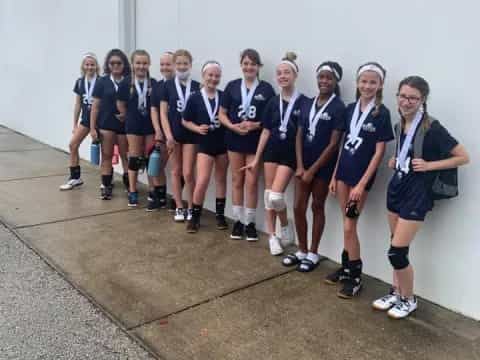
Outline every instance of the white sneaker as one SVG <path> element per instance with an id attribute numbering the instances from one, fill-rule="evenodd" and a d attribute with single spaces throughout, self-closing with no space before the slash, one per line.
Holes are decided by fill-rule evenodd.
<path id="1" fill-rule="evenodd" d="M 287 225 L 288 226 L 282 227 L 281 228 L 281 244 L 283 247 L 287 247 L 294 244 L 294 240 L 295 242 L 292 226 L 290 220 Z"/>
<path id="2" fill-rule="evenodd" d="M 415 296 L 411 298 L 400 298 L 400 299 L 387 313 L 389 317 L 396 319 L 401 319 L 406 317 L 417 309 L 417 299 Z"/>
<path id="3" fill-rule="evenodd" d="M 394 289 L 392 288 L 388 294 L 376 300 L 372 303 L 373 308 L 377 310 L 386 311 L 393 307 L 396 304 L 400 301 L 400 295 L 396 293 Z"/>
<path id="4" fill-rule="evenodd" d="M 67 182 L 67 183 L 61 185 L 60 188 L 61 191 L 70 190 L 83 184 L 83 181 L 80 179 L 69 179 Z"/>
<path id="5" fill-rule="evenodd" d="M 184 222 L 185 220 L 185 214 L 184 209 L 180 208 L 176 208 L 174 217 L 174 221 L 177 222 Z"/>
<path id="6" fill-rule="evenodd" d="M 275 256 L 279 255 L 283 253 L 283 249 L 280 243 L 280 239 L 275 235 L 271 235 L 269 239 L 270 253 Z"/>

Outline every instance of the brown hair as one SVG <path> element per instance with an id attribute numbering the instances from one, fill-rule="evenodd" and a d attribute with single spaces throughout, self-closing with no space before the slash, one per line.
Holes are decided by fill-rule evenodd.
<path id="1" fill-rule="evenodd" d="M 174 62 L 176 61 L 177 57 L 184 56 L 188 58 L 191 64 L 192 62 L 193 64 L 193 58 L 191 54 L 188 50 L 184 49 L 177 49 L 173 55 L 174 57 Z"/>
<path id="2" fill-rule="evenodd" d="M 141 49 L 137 49 L 131 54 L 130 61 L 132 65 L 132 73 L 130 87 L 130 92 L 131 96 L 134 92 L 135 82 L 135 76 L 134 61 L 136 56 L 145 56 L 148 58 L 149 64 L 151 61 L 150 56 L 148 52 L 145 50 Z M 150 90 L 151 86 L 151 80 L 149 71 L 147 69 L 147 81 L 148 87 Z"/>
<path id="3" fill-rule="evenodd" d="M 250 48 L 246 48 L 248 49 L 243 50 L 240 55 L 240 63 L 247 57 L 258 66 L 263 66 L 263 64 L 261 61 L 260 55 L 257 50 Z"/>
<path id="4" fill-rule="evenodd" d="M 367 65 L 373 65 L 377 67 L 382 71 L 383 75 L 383 79 L 380 79 L 382 84 L 382 88 L 377 91 L 375 101 L 375 108 L 373 112 L 372 113 L 373 116 L 378 116 L 379 114 L 381 104 L 382 106 L 383 98 L 383 86 L 385 79 L 386 75 L 386 71 L 379 63 L 375 62 L 367 62 L 359 67 L 357 70 L 357 75 L 359 70 L 363 67 Z M 357 86 L 356 95 L 356 96 L 357 101 L 360 97 L 360 93 Z"/>
<path id="5" fill-rule="evenodd" d="M 423 98 L 423 102 L 422 106 L 424 111 L 421 124 L 426 131 L 430 126 L 430 117 L 427 111 L 427 99 L 430 93 L 430 88 L 428 82 L 423 78 L 419 76 L 408 76 L 402 80 L 399 84 L 398 89 L 399 94 L 401 89 L 404 85 L 406 85 L 415 89 L 418 90 Z M 402 129 L 405 125 L 405 119 L 399 111 L 401 120 Z"/>

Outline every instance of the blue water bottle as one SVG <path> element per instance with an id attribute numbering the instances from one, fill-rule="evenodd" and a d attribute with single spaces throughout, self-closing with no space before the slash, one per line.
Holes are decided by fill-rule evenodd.
<path id="1" fill-rule="evenodd" d="M 149 158 L 147 172 L 148 176 L 152 177 L 156 177 L 160 175 L 161 163 L 161 155 L 160 146 L 156 145 L 154 149 Z"/>
<path id="2" fill-rule="evenodd" d="M 100 142 L 98 141 L 94 141 L 96 142 L 92 142 L 90 148 L 90 161 L 92 165 L 99 166 L 100 164 Z"/>

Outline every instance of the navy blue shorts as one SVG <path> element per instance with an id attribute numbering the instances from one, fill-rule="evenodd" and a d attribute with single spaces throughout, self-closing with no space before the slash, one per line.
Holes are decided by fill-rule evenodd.
<path id="1" fill-rule="evenodd" d="M 131 134 L 140 136 L 151 135 L 155 133 L 152 122 L 149 118 L 135 119 L 128 119 L 128 117 L 125 123 L 125 130 L 126 134 Z"/>
<path id="2" fill-rule="evenodd" d="M 123 123 L 115 117 L 112 116 L 105 119 L 99 123 L 98 127 L 102 130 L 107 130 L 112 131 L 118 134 L 125 134 L 125 123 Z"/>
<path id="3" fill-rule="evenodd" d="M 407 220 L 418 221 L 424 221 L 425 218 L 428 211 L 432 210 L 433 206 L 433 202 L 426 188 L 423 174 L 410 172 L 409 174 L 403 174 L 401 180 L 395 173 L 389 183 L 387 193 L 387 209 L 391 212 L 398 214 L 400 218 Z"/>
<path id="4" fill-rule="evenodd" d="M 269 143 L 267 145 L 263 155 L 264 162 L 269 162 L 290 167 L 291 169 L 296 170 L 296 156 L 295 149 L 290 147 L 287 143 L 285 145 L 281 146 L 282 145 L 277 143 L 273 144 Z"/>
<path id="5" fill-rule="evenodd" d="M 82 119 L 80 122 L 81 125 L 89 129 L 90 129 L 90 123 L 89 119 L 87 120 Z"/>
<path id="6" fill-rule="evenodd" d="M 212 157 L 217 157 L 215 156 L 223 155 L 227 153 L 227 149 L 224 143 L 222 142 L 223 143 L 213 144 L 209 144 L 199 143 L 198 146 L 198 153 L 202 153 Z"/>
<path id="7" fill-rule="evenodd" d="M 261 130 L 252 132 L 245 135 L 239 135 L 230 130 L 226 130 L 225 135 L 225 143 L 226 141 L 228 151 L 236 152 L 244 154 L 250 154 L 254 155 L 256 152 Z"/>

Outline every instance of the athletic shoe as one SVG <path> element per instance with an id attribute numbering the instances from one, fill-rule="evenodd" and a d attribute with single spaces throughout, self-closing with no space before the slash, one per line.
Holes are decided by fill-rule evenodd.
<path id="1" fill-rule="evenodd" d="M 255 225 L 255 223 L 250 223 L 245 227 L 246 239 L 248 241 L 256 241 L 258 240 L 258 236 L 257 231 Z"/>
<path id="2" fill-rule="evenodd" d="M 129 192 L 128 195 L 128 206 L 131 207 L 136 207 L 138 204 L 138 192 Z"/>
<path id="3" fill-rule="evenodd" d="M 78 179 L 69 179 L 67 182 L 67 183 L 61 185 L 60 188 L 61 191 L 70 190 L 83 184 L 83 182 L 80 178 Z"/>
<path id="4" fill-rule="evenodd" d="M 151 197 L 150 195 L 147 199 L 148 202 L 146 211 L 149 212 L 151 212 L 160 208 L 159 201 L 156 197 L 156 196 Z"/>
<path id="5" fill-rule="evenodd" d="M 349 277 L 343 281 L 343 287 L 337 292 L 337 296 L 344 299 L 348 299 L 352 298 L 356 295 L 358 294 L 362 287 L 362 281 L 360 277 L 356 278 Z"/>
<path id="6" fill-rule="evenodd" d="M 158 201 L 159 209 L 165 209 L 167 206 L 167 202 L 166 198 L 160 198 L 162 197 L 158 198 Z"/>
<path id="7" fill-rule="evenodd" d="M 348 274 L 342 266 L 341 268 L 340 268 L 334 272 L 326 276 L 324 280 L 325 283 L 331 285 L 336 285 L 337 283 L 345 281 L 348 277 Z"/>
<path id="8" fill-rule="evenodd" d="M 287 247 L 294 244 L 294 236 L 292 226 L 290 222 L 288 222 L 287 226 L 283 227 L 281 227 L 281 244 L 283 247 Z"/>
<path id="9" fill-rule="evenodd" d="M 192 218 L 192 219 L 188 221 L 187 226 L 187 232 L 190 233 L 194 233 L 198 232 L 200 224 L 199 221 L 196 220 Z"/>
<path id="10" fill-rule="evenodd" d="M 192 218 L 193 213 L 193 209 L 187 209 L 187 212 L 186 210 L 184 217 L 185 215 L 185 220 L 190 221 Z"/>
<path id="11" fill-rule="evenodd" d="M 155 197 L 153 192 L 151 191 L 148 192 L 147 200 L 148 202 L 153 201 Z"/>
<path id="12" fill-rule="evenodd" d="M 217 229 L 219 230 L 223 230 L 228 229 L 228 225 L 226 221 L 226 219 L 224 215 L 216 215 Z"/>
<path id="13" fill-rule="evenodd" d="M 180 208 L 176 208 L 174 217 L 174 221 L 177 222 L 184 222 L 185 220 L 185 213 L 184 209 Z"/>
<path id="14" fill-rule="evenodd" d="M 276 235 L 271 235 L 269 239 L 269 241 L 270 253 L 275 256 L 280 255 L 283 253 L 283 249 L 281 245 L 280 240 Z"/>
<path id="15" fill-rule="evenodd" d="M 399 301 L 387 312 L 388 316 L 395 319 L 401 319 L 406 317 L 416 310 L 418 305 L 417 300 L 418 299 L 414 296 L 411 298 L 401 297 Z"/>
<path id="16" fill-rule="evenodd" d="M 111 200 L 112 196 L 112 187 L 110 186 L 104 186 L 102 183 L 101 188 L 101 199 L 104 200 Z"/>
<path id="17" fill-rule="evenodd" d="M 393 307 L 396 303 L 397 304 L 400 299 L 400 297 L 398 293 L 396 293 L 395 289 L 391 288 L 389 293 L 386 295 L 376 300 L 372 303 L 373 308 L 377 310 L 384 311 L 386 311 Z"/>
<path id="18" fill-rule="evenodd" d="M 230 236 L 231 239 L 238 240 L 242 239 L 244 234 L 244 226 L 240 221 L 236 221 L 233 226 L 232 232 Z"/>

